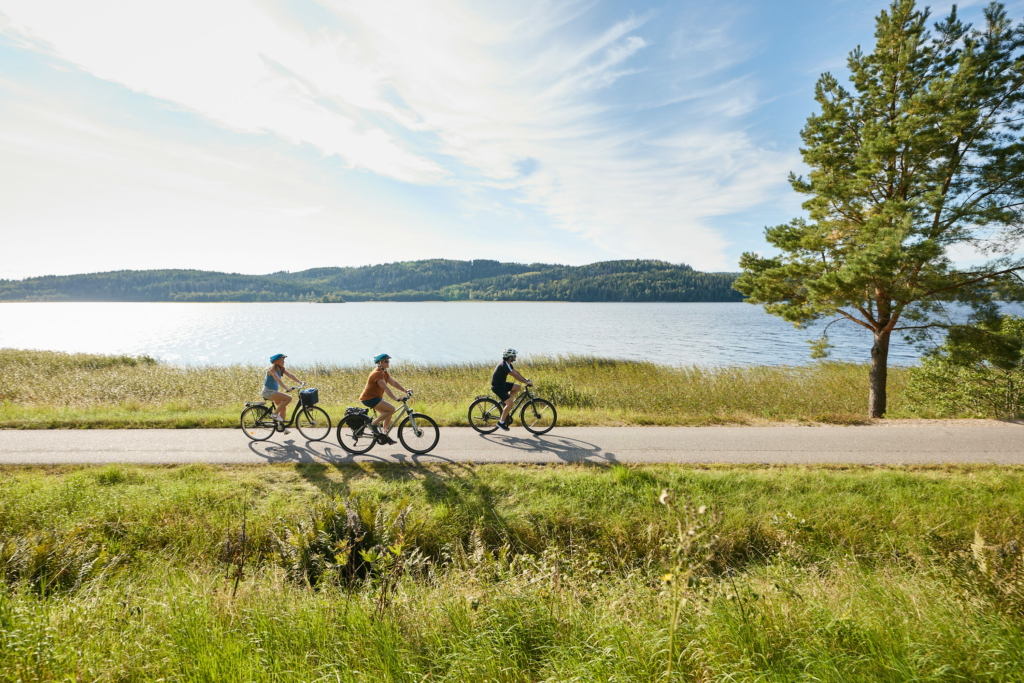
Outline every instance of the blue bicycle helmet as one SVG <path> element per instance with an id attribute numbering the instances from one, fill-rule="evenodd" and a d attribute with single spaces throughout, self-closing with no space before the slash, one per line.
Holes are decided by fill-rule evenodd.
<path id="1" fill-rule="evenodd" d="M 381 353 L 374 357 L 374 363 L 378 363 L 384 360 L 388 360 L 392 357 L 385 353 Z"/>
<path id="2" fill-rule="evenodd" d="M 286 354 L 278 353 L 273 355 L 270 358 L 270 362 L 273 362 L 279 359 L 287 358 Z"/>

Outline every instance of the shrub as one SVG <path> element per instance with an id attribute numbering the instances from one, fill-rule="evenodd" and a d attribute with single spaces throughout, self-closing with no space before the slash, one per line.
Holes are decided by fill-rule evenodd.
<path id="1" fill-rule="evenodd" d="M 42 531 L 22 537 L 14 537 L 0 540 L 0 576 L 8 585 L 25 584 L 33 591 L 43 595 L 74 590 L 82 586 L 86 581 L 97 578 L 117 566 L 123 558 L 110 555 L 103 545 L 90 540 L 80 528 L 66 534 L 50 531 Z"/>
<path id="2" fill-rule="evenodd" d="M 1013 316 L 1000 316 L 972 325 L 953 326 L 945 342 L 925 358 L 920 367 L 911 369 L 908 390 L 909 398 L 921 409 L 927 408 L 943 416 L 960 415 L 978 417 L 1018 417 L 1024 414 L 1024 361 L 1021 353 L 1024 348 L 1024 318 Z"/>
<path id="3" fill-rule="evenodd" d="M 409 505 L 390 511 L 383 505 L 362 498 L 351 498 L 343 501 L 339 499 L 324 500 L 317 503 L 310 512 L 307 520 L 299 520 L 293 523 L 284 522 L 280 533 L 272 536 L 275 547 L 273 558 L 297 584 L 314 587 L 326 581 L 340 583 L 362 578 L 402 555 Z M 417 565 L 422 557 L 416 550 L 411 558 Z"/>

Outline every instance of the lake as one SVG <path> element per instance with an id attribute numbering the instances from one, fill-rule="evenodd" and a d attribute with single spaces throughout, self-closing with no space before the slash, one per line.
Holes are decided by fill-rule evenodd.
<path id="1" fill-rule="evenodd" d="M 822 325 L 802 331 L 748 303 L 413 302 L 324 304 L 298 303 L 4 303 L 0 328 L 0 347 L 114 354 L 149 355 L 167 362 L 192 365 L 265 364 L 272 353 L 285 352 L 296 366 L 317 362 L 339 365 L 365 365 L 380 351 L 394 355 L 396 365 L 404 361 L 425 363 L 494 362 L 504 347 L 515 347 L 526 360 L 531 356 L 572 354 L 652 361 L 672 365 L 798 365 L 810 362 L 806 340 L 819 335 Z M 869 361 L 871 333 L 848 321 L 831 326 L 832 359 L 860 362 Z M 889 357 L 892 364 L 914 364 L 920 354 L 895 336 Z"/>

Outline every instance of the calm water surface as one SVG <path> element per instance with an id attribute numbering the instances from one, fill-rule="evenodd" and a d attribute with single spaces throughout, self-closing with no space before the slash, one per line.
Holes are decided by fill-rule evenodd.
<path id="1" fill-rule="evenodd" d="M 316 362 L 343 365 L 362 365 L 384 350 L 399 362 L 446 363 L 494 360 L 504 346 L 515 347 L 522 356 L 574 354 L 654 361 L 667 364 L 720 366 L 757 364 L 790 365 L 809 363 L 807 339 L 818 336 L 820 329 L 800 330 L 752 305 L 740 303 L 672 303 L 416 302 L 323 304 L 293 303 L 10 303 L 0 305 L 0 347 L 140 355 L 145 354 L 176 364 L 263 364 L 273 352 L 285 352 L 296 366 Z M 869 359 L 871 333 L 851 323 L 837 323 L 830 328 L 834 359 L 865 362 Z M 912 364 L 919 358 L 916 350 L 894 337 L 889 360 L 894 364 Z"/>

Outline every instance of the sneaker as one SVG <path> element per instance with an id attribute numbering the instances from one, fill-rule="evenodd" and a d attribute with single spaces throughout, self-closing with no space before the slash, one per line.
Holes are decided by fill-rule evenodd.
<path id="1" fill-rule="evenodd" d="M 499 420 L 496 425 L 501 429 L 505 431 L 509 431 L 509 426 L 503 422 Z"/>

